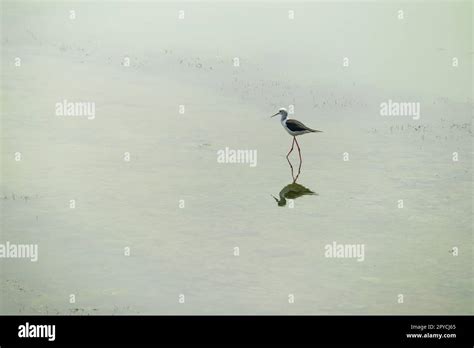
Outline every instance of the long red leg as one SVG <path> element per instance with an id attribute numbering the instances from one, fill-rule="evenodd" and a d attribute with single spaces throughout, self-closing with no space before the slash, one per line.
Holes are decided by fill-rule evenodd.
<path id="1" fill-rule="evenodd" d="M 295 183 L 299 176 L 301 172 L 301 168 L 302 162 L 301 160 L 300 162 L 297 175 L 295 176 L 297 177 L 293 177 L 294 179 L 294 183 Z"/>
<path id="2" fill-rule="evenodd" d="M 293 151 L 294 145 L 296 139 L 294 136 L 293 139 L 292 146 L 286 157 L 288 159 L 289 156 L 292 151 Z"/>
<path id="3" fill-rule="evenodd" d="M 296 137 L 294 137 L 294 142 L 295 140 L 298 149 L 300 161 L 300 166 L 302 162 L 301 151 L 299 145 L 296 139 Z"/>
<path id="4" fill-rule="evenodd" d="M 293 184 L 295 181 L 295 179 L 293 167 L 288 157 L 287 160 L 289 164 L 291 170 L 291 174 L 293 179 Z"/>

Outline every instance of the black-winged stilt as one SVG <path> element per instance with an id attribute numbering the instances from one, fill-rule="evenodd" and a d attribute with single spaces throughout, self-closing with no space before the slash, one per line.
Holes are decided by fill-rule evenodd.
<path id="1" fill-rule="evenodd" d="M 323 132 L 321 131 L 312 129 L 306 126 L 302 123 L 294 119 L 288 119 L 288 111 L 284 108 L 280 108 L 276 114 L 271 116 L 271 118 L 281 114 L 281 123 L 283 127 L 293 138 L 292 146 L 286 157 L 288 160 L 288 157 L 293 150 L 295 142 L 299 151 L 300 165 L 302 161 L 301 155 L 301 151 L 298 143 L 295 137 L 303 134 L 317 132 Z"/>

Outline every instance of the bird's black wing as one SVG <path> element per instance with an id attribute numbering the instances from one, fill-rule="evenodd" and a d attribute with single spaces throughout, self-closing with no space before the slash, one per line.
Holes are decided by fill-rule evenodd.
<path id="1" fill-rule="evenodd" d="M 315 131 L 307 127 L 302 123 L 296 120 L 292 119 L 288 119 L 286 122 L 287 128 L 294 132 L 303 131 Z"/>

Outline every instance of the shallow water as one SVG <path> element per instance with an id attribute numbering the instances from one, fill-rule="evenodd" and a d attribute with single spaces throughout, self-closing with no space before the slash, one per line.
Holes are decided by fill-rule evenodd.
<path id="1" fill-rule="evenodd" d="M 405 5 L 406 20 L 398 21 L 396 3 L 294 3 L 295 19 L 289 22 L 287 4 L 145 3 L 130 4 L 2 2 L 2 211 L 1 242 L 39 244 L 39 260 L 1 259 L 0 313 L 145 314 L 361 314 L 473 313 L 472 226 L 472 65 L 465 63 L 471 58 L 471 4 Z M 293 180 L 286 156 L 292 141 L 272 114 L 293 103 L 294 117 L 323 133 L 299 136 L 303 161 L 297 183 L 314 192 L 279 206 L 275 199 Z M 421 102 L 421 118 L 380 116 L 380 103 L 388 100 Z M 96 118 L 55 116 L 55 104 L 64 100 L 95 102 Z M 364 260 L 325 257 L 325 246 L 334 242 L 365 245 Z M 217 162 L 217 152 L 225 148 L 257 151 L 257 165 Z M 290 156 L 296 175 L 298 168 L 297 151 Z M 454 53 L 462 63 L 454 69 L 450 64 Z M 350 67 L 342 67 L 342 57 L 350 56 Z M 185 8 L 185 19 L 177 20 L 178 10 Z M 76 20 L 69 19 L 69 9 L 76 10 Z M 123 57 L 130 57 L 130 67 L 123 66 Z M 15 57 L 21 57 L 21 67 L 14 67 Z M 15 152 L 22 153 L 22 161 L 15 161 Z M 77 202 L 74 210 L 69 207 L 71 198 Z M 459 256 L 453 256 L 452 248 L 459 247 Z M 76 303 L 69 303 L 70 294 L 76 295 Z M 234 57 L 239 57 L 240 67 L 234 67 Z M 185 303 L 179 303 L 179 294 L 185 294 Z M 127 151 L 131 161 L 123 161 Z"/>

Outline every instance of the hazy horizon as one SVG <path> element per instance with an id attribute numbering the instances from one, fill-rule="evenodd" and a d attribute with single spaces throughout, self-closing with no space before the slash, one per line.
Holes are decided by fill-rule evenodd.
<path id="1" fill-rule="evenodd" d="M 7 243 L 37 245 L 37 260 L 0 256 L 0 313 L 10 314 L 473 314 L 472 191 L 472 2 L 256 2 L 64 2 L 1 1 L 1 246 Z M 296 184 L 285 156 L 293 143 L 277 117 L 270 118 L 282 106 L 291 111 L 289 116 L 323 132 L 298 136 L 303 160 Z M 219 153 L 234 150 L 250 156 L 237 164 L 227 157 L 219 159 Z M 290 154 L 295 173 L 298 168 L 298 152 Z M 340 257 L 334 256 L 339 244 L 345 248 Z"/>

